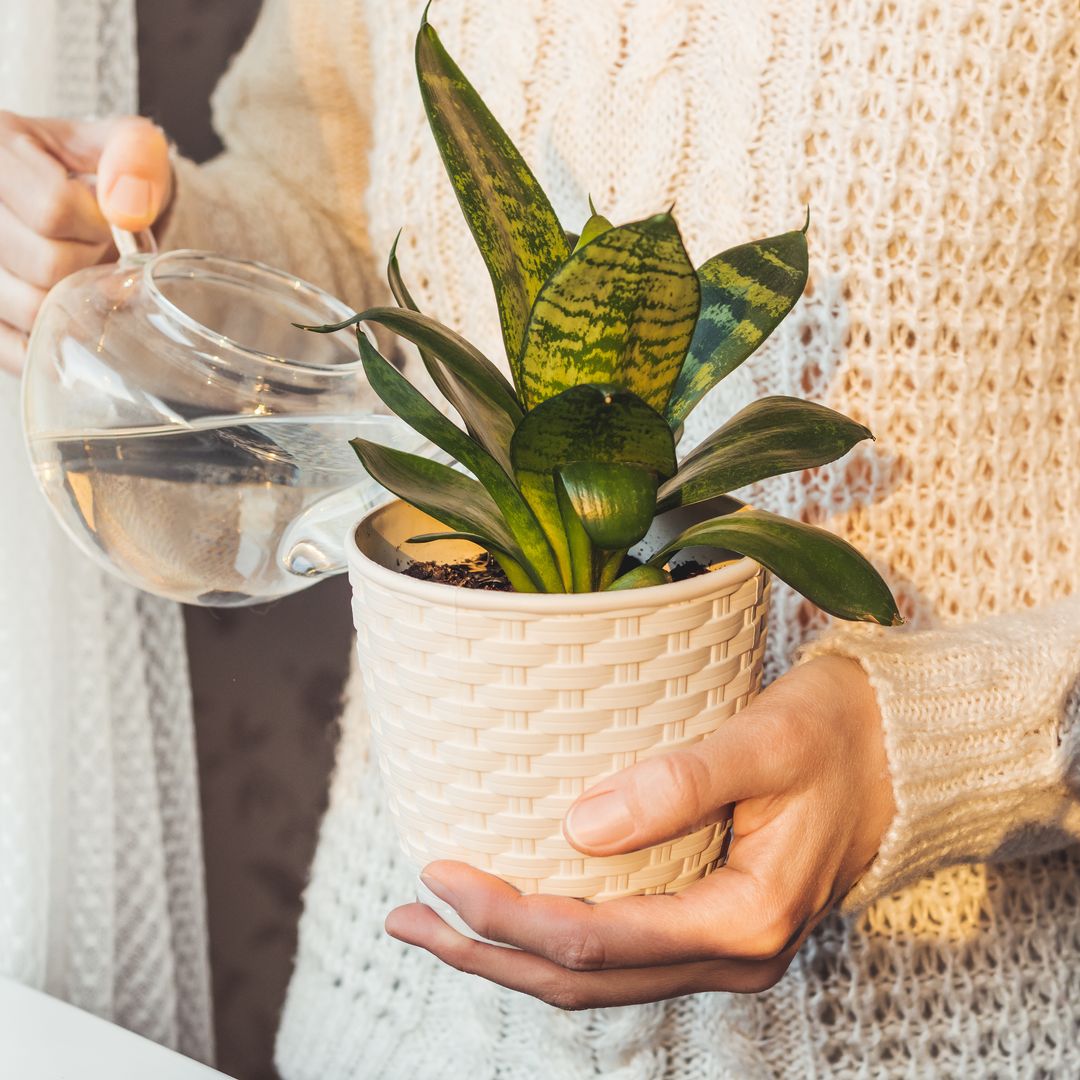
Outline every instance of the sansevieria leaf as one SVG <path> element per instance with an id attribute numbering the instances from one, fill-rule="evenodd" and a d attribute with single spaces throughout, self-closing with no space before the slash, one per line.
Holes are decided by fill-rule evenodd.
<path id="1" fill-rule="evenodd" d="M 425 368 L 437 389 L 448 402 L 462 417 L 470 434 L 478 441 L 484 442 L 480 430 L 474 426 L 474 418 L 464 415 L 468 410 L 456 378 L 438 359 L 425 349 L 418 346 L 418 351 Z M 394 299 L 400 307 L 416 312 L 421 311 L 404 282 L 397 256 L 397 249 L 401 234 L 400 230 L 392 245 L 387 265 L 387 281 Z"/>
<path id="2" fill-rule="evenodd" d="M 611 551 L 628 549 L 642 539 L 648 531 L 655 516 L 656 478 L 655 473 L 635 465 L 583 461 L 566 466 L 559 472 L 567 497 L 590 540 L 599 549 Z"/>
<path id="3" fill-rule="evenodd" d="M 649 560 L 652 565 L 661 566 L 672 553 L 687 547 L 704 546 L 723 548 L 753 558 L 826 612 L 843 619 L 876 622 L 883 625 L 898 625 L 903 621 L 889 587 L 870 563 L 851 545 L 823 529 L 784 518 L 759 509 L 744 506 L 736 512 L 691 526 Z"/>
<path id="4" fill-rule="evenodd" d="M 869 429 L 845 416 L 822 405 L 791 397 L 776 396 L 761 399 L 747 406 L 703 442 L 685 459 L 676 475 L 662 485 L 658 493 L 660 512 L 682 505 L 697 503 L 769 477 L 825 464 L 846 455 L 859 441 L 873 437 Z"/>
<path id="5" fill-rule="evenodd" d="M 563 583 L 546 537 L 530 508 L 508 474 L 488 452 L 446 417 L 403 377 L 371 344 L 363 333 L 358 331 L 357 336 L 365 373 L 374 391 L 387 406 L 411 427 L 456 459 L 477 478 L 496 503 L 511 533 L 537 577 L 547 591 L 562 591 Z"/>
<path id="6" fill-rule="evenodd" d="M 521 155 L 442 44 L 435 31 L 425 18 L 416 41 L 416 68 L 428 120 L 462 210 L 489 271 L 497 299 L 507 357 L 518 357 L 532 304 L 544 282 L 569 254 L 566 236 L 547 197 Z"/>
<path id="7" fill-rule="evenodd" d="M 602 548 L 628 547 L 644 535 L 655 512 L 655 490 L 660 478 L 671 476 L 677 466 L 672 434 L 664 418 L 636 395 L 620 387 L 581 384 L 544 401 L 526 415 L 513 437 L 511 456 L 518 482 L 550 533 L 552 525 L 565 532 L 566 524 L 556 505 L 552 473 L 561 475 L 568 499 L 590 541 Z M 579 582 L 585 571 L 579 567 Z"/>
<path id="8" fill-rule="evenodd" d="M 580 236 L 576 239 L 574 247 L 575 252 L 614 226 L 605 216 L 599 214 L 593 209 L 590 217 L 583 228 Z"/>
<path id="9" fill-rule="evenodd" d="M 439 362 L 454 381 L 455 406 L 473 435 L 505 468 L 509 468 L 509 445 L 515 429 L 523 415 L 512 386 L 495 366 L 477 349 L 462 337 L 432 318 L 406 308 L 373 308 L 358 314 L 359 321 L 381 325 L 416 345 Z"/>
<path id="10" fill-rule="evenodd" d="M 633 568 L 625 574 L 617 578 L 607 587 L 607 591 L 616 591 L 648 587 L 668 583 L 671 579 L 663 570 L 648 564 L 643 564 Z"/>
<path id="11" fill-rule="evenodd" d="M 580 383 L 615 383 L 633 392 L 660 413 L 665 409 L 694 332 L 700 301 L 698 281 L 674 221 L 667 213 L 604 231 L 574 253 L 551 277 L 540 291 L 529 320 L 524 347 L 514 375 L 527 410 Z"/>
<path id="12" fill-rule="evenodd" d="M 711 259 L 698 270 L 702 294 L 700 315 L 686 361 L 680 373 L 666 414 L 673 427 L 679 425 L 712 387 L 746 360 L 784 319 L 804 290 L 809 269 L 805 228 L 727 250 Z"/>
<path id="13" fill-rule="evenodd" d="M 482 537 L 485 545 L 509 554 L 518 562 L 523 556 L 493 499 L 477 481 L 442 463 L 357 438 L 351 444 L 368 473 L 391 492 L 454 530 Z"/>
<path id="14" fill-rule="evenodd" d="M 640 465 L 662 478 L 670 477 L 677 468 L 673 436 L 662 416 L 634 393 L 619 386 L 586 383 L 572 387 L 542 402 L 526 415 L 516 430 L 510 451 L 515 471 L 553 472 L 572 462 L 589 461 Z"/>

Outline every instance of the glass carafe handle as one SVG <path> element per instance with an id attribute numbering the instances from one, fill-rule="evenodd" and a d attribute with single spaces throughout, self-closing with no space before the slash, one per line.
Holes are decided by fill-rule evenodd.
<path id="1" fill-rule="evenodd" d="M 121 261 L 135 257 L 145 256 L 150 257 L 157 254 L 157 244 L 152 232 L 148 230 L 137 232 L 130 232 L 112 225 L 111 230 L 114 243 Z"/>
<path id="2" fill-rule="evenodd" d="M 143 256 L 151 257 L 157 254 L 158 250 L 156 240 L 151 230 L 147 229 L 137 232 L 133 232 L 121 229 L 116 226 L 111 226 L 110 230 L 120 260 Z M 97 175 L 84 173 L 78 175 L 96 194 L 97 182 Z"/>
<path id="3" fill-rule="evenodd" d="M 355 527 L 366 514 L 394 497 L 372 481 L 366 479 L 354 486 L 325 497 L 310 507 L 292 523 L 282 540 L 279 550 L 280 564 L 290 573 L 301 577 L 318 578 L 343 572 L 347 565 L 346 547 L 350 528 Z"/>

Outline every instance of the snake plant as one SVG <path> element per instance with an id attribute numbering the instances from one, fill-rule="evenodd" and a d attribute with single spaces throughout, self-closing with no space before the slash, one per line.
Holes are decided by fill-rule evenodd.
<path id="1" fill-rule="evenodd" d="M 369 474 L 396 495 L 442 523 L 448 531 L 415 538 L 415 542 L 464 537 L 490 552 L 519 592 L 582 592 L 654 585 L 670 580 L 666 561 L 681 548 L 706 545 L 752 557 L 826 611 L 842 618 L 893 624 L 901 620 L 891 592 L 878 573 L 854 548 L 826 531 L 742 504 L 727 493 L 763 478 L 833 462 L 872 434 L 866 427 L 824 406 L 789 397 L 766 397 L 741 410 L 679 463 L 675 447 L 683 422 L 713 386 L 747 359 L 787 315 L 804 290 L 808 264 L 806 227 L 725 251 L 694 269 L 671 212 L 616 226 L 593 209 L 579 236 L 566 232 L 528 165 L 441 43 L 425 14 L 416 43 L 416 67 L 428 120 L 466 220 L 494 285 L 510 378 L 465 338 L 418 310 L 402 278 L 395 247 L 388 264 L 389 286 L 398 306 L 368 309 L 337 325 L 307 328 L 328 332 L 355 326 L 366 378 L 387 407 L 457 462 L 458 468 L 357 438 L 352 445 Z M 374 346 L 359 324 L 382 327 L 415 345 L 434 384 L 460 419 L 460 425 L 415 388 Z M 706 502 L 726 512 L 696 523 L 647 561 L 627 570 L 626 556 L 662 513 Z"/>

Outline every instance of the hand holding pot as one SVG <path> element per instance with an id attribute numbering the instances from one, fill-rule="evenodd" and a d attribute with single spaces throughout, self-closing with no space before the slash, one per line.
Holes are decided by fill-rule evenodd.
<path id="1" fill-rule="evenodd" d="M 0 111 L 0 370 L 18 374 L 22 367 L 28 336 L 47 290 L 69 274 L 100 262 L 110 249 L 110 224 L 133 232 L 150 227 L 167 205 L 172 191 L 167 142 L 161 130 L 145 119 L 131 118 L 88 122 L 27 118 Z M 78 175 L 97 173 L 98 199 Z"/>
<path id="2" fill-rule="evenodd" d="M 425 883 L 483 937 L 517 946 L 520 952 L 470 940 L 449 927 L 431 909 L 416 903 L 392 911 L 385 926 L 391 935 L 429 950 L 446 963 L 561 1007 L 575 1009 L 633 1004 L 706 991 L 758 992 L 775 985 L 816 923 L 848 891 L 872 859 L 895 811 L 877 704 L 868 680 L 856 662 L 825 656 L 794 669 L 712 735 L 690 749 L 647 760 L 595 786 L 573 805 L 563 827 L 568 840 L 587 855 L 610 855 L 675 838 L 720 817 L 723 806 L 734 802 L 733 841 L 726 866 L 679 894 L 619 899 L 596 905 L 550 896 L 524 896 L 497 878 L 457 862 L 432 862 L 422 875 Z"/>

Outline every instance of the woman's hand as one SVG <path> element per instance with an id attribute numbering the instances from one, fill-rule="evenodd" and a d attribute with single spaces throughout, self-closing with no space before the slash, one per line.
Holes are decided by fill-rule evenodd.
<path id="1" fill-rule="evenodd" d="M 677 837 L 720 818 L 725 806 L 734 802 L 733 841 L 726 866 L 679 894 L 621 899 L 594 905 L 553 896 L 523 895 L 495 877 L 456 862 L 438 861 L 427 866 L 422 880 L 482 936 L 517 946 L 521 952 L 475 942 L 454 931 L 424 904 L 411 904 L 390 912 L 385 927 L 394 937 L 429 950 L 448 964 L 564 1008 L 578 1009 L 647 1002 L 703 991 L 757 992 L 776 984 L 812 928 L 851 887 L 874 856 L 895 810 L 876 699 L 864 672 L 853 660 L 824 656 L 794 669 L 709 737 L 689 749 L 648 760 L 605 780 L 579 798 L 567 815 L 563 833 L 576 848 L 591 856 L 623 853 Z"/>
<path id="2" fill-rule="evenodd" d="M 109 223 L 135 231 L 150 227 L 168 203 L 172 189 L 167 143 L 161 131 L 147 120 L 131 118 L 94 122 L 26 118 L 0 111 L 0 369 L 17 374 L 22 368 L 27 338 L 46 292 L 68 274 L 100 262 L 110 248 Z M 97 173 L 98 199 L 76 175 Z"/>

